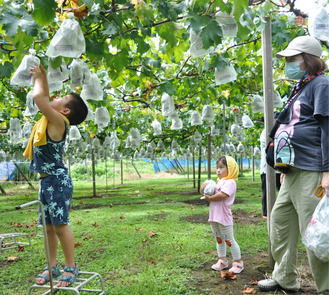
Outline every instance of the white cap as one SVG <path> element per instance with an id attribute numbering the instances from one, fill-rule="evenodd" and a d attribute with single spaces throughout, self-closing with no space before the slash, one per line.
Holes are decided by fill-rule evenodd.
<path id="1" fill-rule="evenodd" d="M 313 37 L 309 36 L 299 36 L 301 37 L 297 37 L 291 41 L 288 45 L 285 50 L 276 53 L 276 57 L 279 58 L 287 57 L 297 55 L 303 53 L 305 53 L 313 55 L 321 58 L 322 50 L 323 52 L 322 47 L 319 41 Z"/>

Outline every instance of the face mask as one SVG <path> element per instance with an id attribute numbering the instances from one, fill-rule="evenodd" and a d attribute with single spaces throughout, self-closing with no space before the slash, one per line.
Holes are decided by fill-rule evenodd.
<path id="1" fill-rule="evenodd" d="M 285 65 L 285 72 L 288 77 L 288 78 L 296 80 L 302 79 L 306 72 L 307 71 L 301 71 L 300 68 L 300 62 L 298 61 L 294 62 L 286 62 Z"/>

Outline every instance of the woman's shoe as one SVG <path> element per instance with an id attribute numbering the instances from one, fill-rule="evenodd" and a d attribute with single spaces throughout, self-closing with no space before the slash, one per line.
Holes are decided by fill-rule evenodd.
<path id="1" fill-rule="evenodd" d="M 46 281 L 42 284 L 40 284 L 36 282 L 36 284 L 40 285 L 44 285 L 48 283 L 50 279 L 49 274 L 45 273 L 42 273 L 37 275 L 37 278 L 42 278 Z M 55 278 L 61 275 L 61 272 L 59 268 L 58 269 L 58 265 L 55 266 L 57 267 L 51 267 L 52 277 L 53 278 Z M 46 271 L 48 270 L 48 266 L 44 268 L 44 271 Z"/>
<path id="2" fill-rule="evenodd" d="M 59 282 L 66 282 L 70 283 L 66 286 L 64 287 L 68 287 L 70 286 L 74 283 L 79 273 L 79 270 L 76 264 L 75 267 L 66 267 L 64 268 L 64 272 L 68 272 L 73 274 L 75 276 L 72 276 L 62 275 L 59 280 Z"/>
<path id="3" fill-rule="evenodd" d="M 224 260 L 220 259 L 219 258 L 218 262 L 211 267 L 213 270 L 220 271 L 227 268 L 228 266 L 228 262 Z"/>
<path id="4" fill-rule="evenodd" d="M 262 291 L 266 292 L 269 291 L 274 291 L 280 288 L 280 286 L 274 279 L 270 278 L 271 279 L 267 279 L 259 281 L 257 287 L 258 285 L 259 290 Z"/>

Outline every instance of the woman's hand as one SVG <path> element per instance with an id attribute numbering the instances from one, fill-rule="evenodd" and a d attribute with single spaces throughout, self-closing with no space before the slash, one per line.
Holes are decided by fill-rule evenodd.
<path id="1" fill-rule="evenodd" d="M 323 172 L 321 185 L 324 191 L 324 194 L 326 194 L 328 198 L 329 196 L 329 172 Z"/>

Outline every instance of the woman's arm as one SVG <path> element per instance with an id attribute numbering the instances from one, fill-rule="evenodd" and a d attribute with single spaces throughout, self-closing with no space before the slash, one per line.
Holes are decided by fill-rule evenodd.
<path id="1" fill-rule="evenodd" d="M 322 180 L 321 184 L 324 190 L 324 192 L 328 197 L 329 195 L 329 117 L 327 116 L 317 116 L 317 120 L 319 121 L 321 128 L 321 145 L 322 145 L 323 173 Z"/>

